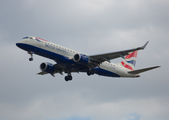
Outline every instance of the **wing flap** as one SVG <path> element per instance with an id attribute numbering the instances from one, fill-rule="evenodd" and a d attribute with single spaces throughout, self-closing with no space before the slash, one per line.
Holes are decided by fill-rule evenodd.
<path id="1" fill-rule="evenodd" d="M 155 66 L 153 67 L 152 67 L 141 69 L 130 71 L 127 73 L 133 74 L 137 74 L 151 70 L 157 68 L 161 66 Z"/>

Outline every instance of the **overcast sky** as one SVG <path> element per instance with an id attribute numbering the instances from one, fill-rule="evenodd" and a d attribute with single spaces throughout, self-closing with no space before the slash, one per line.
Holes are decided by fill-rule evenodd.
<path id="1" fill-rule="evenodd" d="M 0 119 L 3 120 L 165 120 L 169 119 L 169 78 L 168 74 L 169 60 L 169 0 L 1 0 L 0 3 L 0 61 Z M 55 78 L 49 75 L 41 76 L 35 74 L 40 72 L 39 65 L 43 62 L 48 62 L 55 63 L 54 61 L 35 55 L 33 63 L 28 60 L 30 56 L 24 51 L 16 47 L 16 43 L 26 36 L 34 36 L 42 38 L 54 43 L 79 51 L 92 55 L 95 54 L 110 52 L 142 46 L 148 41 L 150 41 L 144 51 L 139 51 L 136 65 L 136 69 L 160 65 L 160 68 L 150 71 L 141 74 L 141 78 L 116 78 L 104 77 L 96 75 L 88 77 L 86 73 L 77 74 L 73 73 L 73 80 L 70 82 L 65 82 L 64 75 L 57 74 Z M 111 61 L 116 63 L 122 61 L 122 57 Z"/>

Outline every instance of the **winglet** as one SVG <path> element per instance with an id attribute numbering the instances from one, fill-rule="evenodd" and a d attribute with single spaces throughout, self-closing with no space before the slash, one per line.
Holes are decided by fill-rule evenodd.
<path id="1" fill-rule="evenodd" d="M 149 41 L 147 41 L 144 46 L 141 47 L 141 49 L 144 49 L 147 45 Z"/>

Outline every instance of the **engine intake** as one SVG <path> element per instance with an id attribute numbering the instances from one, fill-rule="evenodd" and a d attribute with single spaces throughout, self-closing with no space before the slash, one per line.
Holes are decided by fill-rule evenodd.
<path id="1" fill-rule="evenodd" d="M 91 61 L 89 59 L 86 55 L 82 54 L 75 54 L 73 58 L 74 61 L 80 64 L 86 65 L 87 64 Z"/>
<path id="2" fill-rule="evenodd" d="M 42 71 L 48 73 L 52 73 L 50 74 L 54 73 L 55 69 L 55 66 L 54 68 L 53 64 L 47 62 L 43 62 L 42 64 L 41 62 L 40 68 Z"/>

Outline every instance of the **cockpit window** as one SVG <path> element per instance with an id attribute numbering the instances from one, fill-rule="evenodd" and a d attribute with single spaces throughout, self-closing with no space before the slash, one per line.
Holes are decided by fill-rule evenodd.
<path id="1" fill-rule="evenodd" d="M 28 38 L 32 39 L 34 38 L 30 37 Z"/>
<path id="2" fill-rule="evenodd" d="M 22 39 L 28 39 L 30 37 L 25 37 Z"/>

